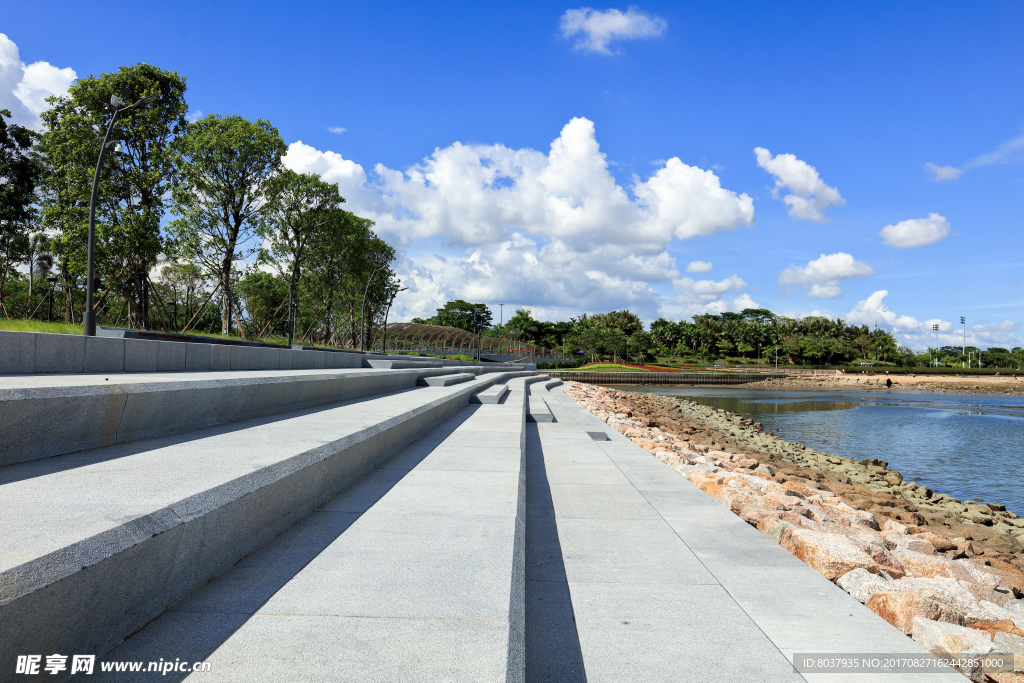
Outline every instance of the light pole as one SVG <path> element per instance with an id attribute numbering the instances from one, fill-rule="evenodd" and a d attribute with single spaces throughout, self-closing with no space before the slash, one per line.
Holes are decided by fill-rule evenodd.
<path id="1" fill-rule="evenodd" d="M 965 355 L 966 351 L 965 347 L 966 343 L 966 333 L 965 316 L 961 316 L 960 318 L 963 329 L 962 355 Z M 962 368 L 963 366 L 963 360 L 962 362 Z"/>
<path id="2" fill-rule="evenodd" d="M 936 351 L 934 365 L 936 368 L 938 365 L 938 354 L 939 350 L 937 333 L 939 329 L 939 325 L 937 323 L 932 326 L 934 334 L 935 332 L 936 346 Z"/>
<path id="3" fill-rule="evenodd" d="M 105 150 L 111 144 L 109 140 L 114 124 L 121 113 L 144 107 L 159 99 L 159 94 L 153 94 L 142 98 L 130 105 L 124 106 L 124 102 L 115 95 L 111 96 L 110 104 L 115 108 L 107 128 L 100 150 L 92 184 L 88 229 L 87 264 L 86 305 L 83 317 L 83 336 L 96 336 L 96 316 L 94 310 L 94 253 L 95 231 L 95 209 L 98 187 L 98 178 Z M 119 142 L 114 151 L 120 151 Z"/>
<path id="4" fill-rule="evenodd" d="M 376 272 L 383 266 L 377 265 L 371 273 L 364 291 L 364 296 L 361 309 L 361 320 L 360 343 L 360 352 L 365 351 L 365 303 L 369 287 Z"/>

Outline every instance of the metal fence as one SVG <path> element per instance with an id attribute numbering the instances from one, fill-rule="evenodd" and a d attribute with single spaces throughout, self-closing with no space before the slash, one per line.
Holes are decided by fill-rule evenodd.
<path id="1" fill-rule="evenodd" d="M 633 372 L 561 371 L 543 370 L 544 374 L 567 381 L 601 384 L 646 385 L 722 385 L 743 384 L 767 379 L 784 377 L 784 374 L 730 373 L 694 373 L 672 372 Z"/>

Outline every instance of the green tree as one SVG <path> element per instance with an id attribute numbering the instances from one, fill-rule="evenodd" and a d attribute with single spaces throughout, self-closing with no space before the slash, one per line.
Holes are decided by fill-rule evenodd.
<path id="1" fill-rule="evenodd" d="M 121 154 L 105 154 L 97 205 L 97 267 L 107 293 L 116 289 L 128 302 L 129 318 L 142 327 L 147 327 L 150 285 L 149 274 L 163 248 L 161 226 L 174 173 L 169 146 L 185 127 L 185 79 L 176 73 L 142 63 L 115 72 L 81 78 L 69 88 L 67 96 L 48 98 L 53 107 L 42 115 L 45 129 L 39 150 L 47 157 L 50 211 L 44 212 L 44 223 L 64 233 L 57 246 L 62 260 L 73 259 L 64 270 L 67 275 L 84 271 L 84 249 L 70 247 L 68 237 L 81 243 L 92 176 L 102 138 L 114 107 L 154 95 L 155 102 L 125 113 L 114 126 L 112 137 L 120 143 Z M 97 308 L 103 303 L 103 294 L 96 301 Z"/>
<path id="2" fill-rule="evenodd" d="M 228 334 L 231 327 L 232 289 L 232 273 L 236 263 L 252 256 L 259 249 L 254 240 L 262 213 L 265 209 L 265 191 L 272 175 L 279 168 L 286 146 L 276 128 L 263 120 L 252 122 L 238 116 L 225 117 L 211 115 L 187 125 L 184 133 L 171 145 L 175 176 L 173 191 L 173 211 L 179 218 L 170 225 L 170 251 L 180 258 L 200 265 L 219 285 L 221 292 L 221 334 Z"/>
<path id="3" fill-rule="evenodd" d="M 6 122 L 11 116 L 10 110 L 2 109 L 0 113 L 0 200 L 0 307 L 2 307 L 6 282 L 15 265 L 26 258 L 30 245 L 28 232 L 35 217 L 35 193 L 41 170 L 37 159 L 32 155 L 31 148 L 37 137 L 33 131 L 18 125 Z"/>
<path id="4" fill-rule="evenodd" d="M 324 181 L 316 174 L 300 174 L 286 168 L 274 175 L 268 185 L 266 210 L 262 213 L 259 232 L 269 243 L 269 249 L 261 250 L 261 260 L 274 262 L 283 273 L 288 272 L 289 278 L 288 345 L 294 341 L 297 302 L 296 293 L 304 265 L 309 256 L 309 244 L 315 240 L 319 230 L 330 221 L 334 213 L 345 200 L 340 194 L 337 185 Z"/>

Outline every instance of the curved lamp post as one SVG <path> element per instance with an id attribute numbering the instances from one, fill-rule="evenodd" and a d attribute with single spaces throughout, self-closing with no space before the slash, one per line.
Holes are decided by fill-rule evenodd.
<path id="1" fill-rule="evenodd" d="M 361 309 L 361 319 L 360 342 L 360 350 L 361 352 L 365 351 L 365 303 L 369 287 L 376 272 L 384 266 L 377 265 L 371 273 L 364 291 L 364 296 Z"/>
<path id="2" fill-rule="evenodd" d="M 83 319 L 83 336 L 96 336 L 96 316 L 94 310 L 94 253 L 95 231 L 95 208 L 98 186 L 98 176 L 100 171 L 105 150 L 111 143 L 109 139 L 114 124 L 120 114 L 142 107 L 146 106 L 159 99 L 159 94 L 154 94 L 140 99 L 131 105 L 123 106 L 124 102 L 114 94 L 111 98 L 111 104 L 115 109 L 107 128 L 99 154 L 96 168 L 92 185 L 88 229 L 86 303 Z M 122 151 L 118 142 L 115 151 Z"/>

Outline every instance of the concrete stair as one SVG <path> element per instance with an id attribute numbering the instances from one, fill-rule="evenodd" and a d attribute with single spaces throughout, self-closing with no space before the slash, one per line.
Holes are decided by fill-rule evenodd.
<path id="1" fill-rule="evenodd" d="M 919 647 L 684 479 L 564 396 L 560 382 L 528 370 L 353 356 L 380 365 L 329 369 L 187 373 L 0 376 L 0 441 L 7 464 L 0 466 L 0 681 L 12 678 L 17 655 L 96 654 L 96 669 L 72 681 L 198 681 L 287 683 L 305 681 L 519 681 L 832 680 L 796 674 L 790 662 L 793 652 L 875 652 L 925 654 Z M 209 662 L 208 672 L 145 670 L 158 661 Z M 40 672 L 11 680 L 69 681 L 69 672 L 52 675 Z M 141 671 L 102 671 L 111 662 L 139 663 Z M 873 681 L 873 674 L 842 676 L 844 681 Z M 935 683 L 955 680 L 942 674 L 927 675 Z M 890 673 L 886 681 L 915 680 Z"/>

